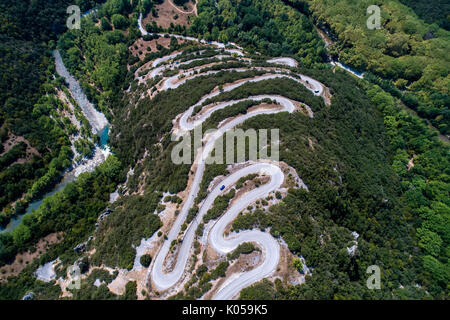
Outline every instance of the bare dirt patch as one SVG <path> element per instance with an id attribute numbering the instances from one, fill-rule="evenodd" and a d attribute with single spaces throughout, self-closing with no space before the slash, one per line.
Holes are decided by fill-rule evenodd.
<path id="1" fill-rule="evenodd" d="M 296 285 L 304 282 L 304 275 L 300 274 L 293 264 L 293 260 L 294 256 L 289 250 L 286 245 L 280 245 L 280 258 L 278 266 L 274 275 L 270 280 L 274 280 L 277 278 L 281 278 L 282 282 L 286 284 Z"/>
<path id="2" fill-rule="evenodd" d="M 315 149 L 313 140 L 309 137 L 308 138 L 308 142 L 310 149 L 314 151 Z"/>
<path id="3" fill-rule="evenodd" d="M 174 0 L 167 0 L 171 5 L 174 8 L 179 12 L 187 14 L 193 14 L 197 15 L 197 1 L 194 5 L 193 1 L 189 1 L 187 2 L 182 6 L 178 6 L 172 1 Z"/>
<path id="4" fill-rule="evenodd" d="M 417 155 L 414 154 L 412 158 L 409 161 L 407 166 L 408 170 L 408 171 L 415 167 L 414 161 L 417 156 Z"/>
<path id="5" fill-rule="evenodd" d="M 19 159 L 14 163 L 12 164 L 19 163 L 23 163 L 31 159 L 32 156 L 35 155 L 40 156 L 40 153 L 33 147 L 31 145 L 27 139 L 22 136 L 17 136 L 10 132 L 8 136 L 8 139 L 3 143 L 4 151 L 0 155 L 1 156 L 5 154 L 10 151 L 13 147 L 21 142 L 23 142 L 27 145 L 26 152 L 26 158 L 20 159 Z"/>
<path id="6" fill-rule="evenodd" d="M 143 289 L 146 293 L 147 291 L 145 285 L 146 279 L 147 269 L 136 270 L 128 271 L 125 269 L 120 269 L 117 277 L 108 285 L 108 289 L 113 293 L 117 295 L 121 295 L 125 293 L 126 289 L 126 284 L 131 281 L 136 281 L 137 287 L 136 291 L 138 298 L 138 300 L 142 300 L 146 298 L 142 293 Z"/>
<path id="7" fill-rule="evenodd" d="M 332 45 L 333 43 L 333 42 L 326 32 L 320 28 L 319 28 L 316 26 L 314 26 L 317 32 L 324 42 L 326 47 Z"/>
<path id="8" fill-rule="evenodd" d="M 332 96 L 330 91 L 328 87 L 324 86 L 323 88 L 323 92 L 322 97 L 323 97 L 326 104 L 327 105 L 331 105 L 331 100 Z"/>
<path id="9" fill-rule="evenodd" d="M 167 49 L 170 47 L 170 43 L 171 39 L 170 38 L 160 37 L 161 38 L 150 40 L 151 41 L 146 41 L 141 38 L 137 39 L 129 48 L 133 56 L 137 56 L 140 60 L 144 59 L 146 55 L 152 52 L 159 52 L 158 48 L 158 44 Z M 179 44 L 184 42 L 184 40 L 180 39 L 177 39 Z M 147 49 L 150 48 L 150 50 Z"/>
<path id="10" fill-rule="evenodd" d="M 3 266 L 0 270 L 0 282 L 6 281 L 9 276 L 15 276 L 19 274 L 25 267 L 33 261 L 33 259 L 38 258 L 47 251 L 50 246 L 51 245 L 62 241 L 61 232 L 59 233 L 53 233 L 48 235 L 40 240 L 35 246 L 36 250 L 32 253 L 28 251 L 24 253 L 17 254 L 13 263 Z"/>
<path id="11" fill-rule="evenodd" d="M 191 1 L 187 2 L 186 5 L 189 11 L 185 12 L 182 7 L 175 6 L 170 0 L 165 0 L 161 5 L 155 5 L 158 15 L 157 17 L 154 17 L 151 12 L 143 19 L 142 24 L 145 28 L 146 24 L 151 24 L 155 21 L 157 25 L 165 29 L 169 28 L 170 24 L 179 25 L 189 27 L 190 25 L 190 17 L 194 17 L 196 14 L 196 10 L 193 10 L 194 6 Z"/>

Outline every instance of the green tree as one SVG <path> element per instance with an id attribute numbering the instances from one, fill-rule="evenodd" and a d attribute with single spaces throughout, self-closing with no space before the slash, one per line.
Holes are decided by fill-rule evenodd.
<path id="1" fill-rule="evenodd" d="M 145 254 L 141 256 L 140 261 L 141 265 L 147 268 L 148 268 L 152 260 L 151 256 L 149 254 Z"/>
<path id="2" fill-rule="evenodd" d="M 119 14 L 115 14 L 111 17 L 111 21 L 113 25 L 116 29 L 120 29 L 122 30 L 128 27 L 128 19 L 123 16 Z"/>

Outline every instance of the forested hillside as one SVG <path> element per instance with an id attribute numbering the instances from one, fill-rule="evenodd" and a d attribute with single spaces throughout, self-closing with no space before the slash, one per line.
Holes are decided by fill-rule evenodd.
<path id="1" fill-rule="evenodd" d="M 91 127 L 67 89 L 63 80 L 56 75 L 52 52 L 58 35 L 66 30 L 65 21 L 67 17 L 66 7 L 74 2 L 64 1 L 1 1 L 0 68 L 1 77 L 0 90 L 0 130 L 1 134 L 0 155 L 1 172 L 0 177 L 0 224 L 2 228 L 9 222 L 12 216 L 24 213 L 29 201 L 39 198 L 43 193 L 51 189 L 61 177 L 61 173 L 71 165 L 74 154 L 71 149 L 72 139 L 74 143 L 72 147 L 80 158 L 91 155 L 92 143 L 96 138 L 92 136 Z M 43 238 L 53 233 L 66 231 L 78 224 L 71 235 L 65 234 L 65 240 L 45 256 L 42 261 L 70 251 L 71 247 L 92 228 L 92 223 L 87 225 L 87 221 L 95 218 L 104 207 L 111 190 L 111 180 L 106 180 L 101 169 L 91 175 L 87 174 L 76 185 L 68 186 L 64 195 L 60 193 L 45 201 L 38 211 L 24 218 L 22 224 L 12 232 L 0 234 L 0 266 L 12 262 L 17 254 L 29 250 L 33 251 L 37 243 Z M 28 288 L 34 287 L 43 297 L 50 297 L 54 291 L 50 285 L 39 291 L 42 286 L 31 275 L 41 260 L 35 259 L 21 275 L 17 283 L 13 281 L 0 289 L 2 298 L 20 299 Z M 95 5 L 95 1 L 76 2 L 85 10 Z M 113 175 L 116 180 L 119 175 L 116 171 Z M 102 180 L 101 190 L 97 185 Z M 68 211 L 74 215 L 67 216 Z"/>
<path id="2" fill-rule="evenodd" d="M 447 54 L 450 50 L 450 35 L 449 31 L 442 29 L 436 24 L 428 24 L 419 19 L 413 10 L 397 1 L 378 1 L 381 12 L 381 29 L 369 30 L 366 25 L 367 15 L 366 10 L 374 2 L 368 1 L 329 0 L 322 1 L 310 0 L 287 0 L 286 2 L 306 12 L 310 12 L 312 18 L 317 25 L 329 30 L 337 41 L 328 48 L 332 56 L 361 71 L 369 71 L 376 76 L 369 79 L 374 82 L 380 82 L 386 78 L 385 88 L 402 100 L 404 104 L 417 111 L 420 116 L 430 120 L 433 125 L 443 134 L 447 134 L 449 129 L 450 81 L 450 62 Z M 429 1 L 435 10 L 440 7 L 436 1 Z"/>
<path id="3" fill-rule="evenodd" d="M 430 24 L 436 23 L 440 27 L 447 30 L 450 30 L 450 3 L 445 0 L 435 0 L 431 1 L 427 0 L 400 0 L 400 2 L 412 8 L 417 15 L 427 23 Z"/>
<path id="4" fill-rule="evenodd" d="M 66 30 L 65 22 L 67 18 L 66 7 L 73 3 L 67 1 L 0 1 L 0 71 L 1 75 L 0 92 L 0 157 L 10 159 L 7 166 L 3 165 L 0 177 L 0 226 L 5 226 L 13 215 L 22 214 L 28 202 L 52 188 L 60 177 L 62 170 L 70 166 L 73 155 L 69 138 L 76 131 L 68 119 L 63 117 L 64 106 L 57 96 L 64 86 L 59 79 L 54 80 L 55 71 L 53 58 L 50 50 L 54 48 L 54 41 L 58 35 Z M 12 154 L 16 141 L 23 140 L 27 147 L 27 153 L 19 157 L 18 153 Z M 89 8 L 96 4 L 96 1 L 78 1 L 82 9 Z M 90 150 L 84 150 L 84 155 L 90 155 Z M 82 153 L 83 146 L 76 148 Z"/>
<path id="5" fill-rule="evenodd" d="M 218 2 L 211 0 L 199 0 L 197 6 L 199 15 L 191 27 L 191 31 L 205 39 L 216 40 L 223 42 L 232 41 L 238 42 L 252 51 L 256 50 L 260 52 L 273 56 L 292 55 L 308 66 L 313 63 L 322 61 L 327 57 L 321 41 L 307 17 L 299 12 L 283 4 L 282 0 L 246 0 L 242 1 L 228 0 L 222 0 Z"/>

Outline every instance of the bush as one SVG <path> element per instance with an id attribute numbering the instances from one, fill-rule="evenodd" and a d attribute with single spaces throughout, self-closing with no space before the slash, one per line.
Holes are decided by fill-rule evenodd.
<path id="1" fill-rule="evenodd" d="M 112 28 L 110 24 L 106 18 L 104 17 L 102 18 L 101 19 L 101 26 L 102 30 L 107 31 L 112 29 Z"/>
<path id="2" fill-rule="evenodd" d="M 225 262 L 221 262 L 211 273 L 211 279 L 216 279 L 219 277 L 225 277 L 226 275 L 226 271 L 229 265 L 228 261 L 223 261 Z"/>
<path id="3" fill-rule="evenodd" d="M 115 14 L 111 17 L 111 21 L 114 26 L 114 28 L 122 30 L 127 28 L 129 23 L 127 18 L 119 14 Z"/>
<path id="4" fill-rule="evenodd" d="M 145 254 L 141 256 L 140 261 L 141 265 L 145 267 L 146 268 L 148 268 L 152 260 L 152 258 L 149 254 Z"/>
<path id="5" fill-rule="evenodd" d="M 249 242 L 246 242 L 241 244 L 230 254 L 229 255 L 229 259 L 230 261 L 236 259 L 242 254 L 249 254 L 256 250 L 256 248 L 253 244 Z"/>

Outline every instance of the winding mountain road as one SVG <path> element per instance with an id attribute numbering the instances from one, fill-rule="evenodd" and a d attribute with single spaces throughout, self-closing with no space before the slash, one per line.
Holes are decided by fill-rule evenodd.
<path id="1" fill-rule="evenodd" d="M 246 167 L 227 177 L 222 183 L 226 185 L 234 184 L 238 179 L 252 173 L 264 173 L 271 177 L 270 182 L 254 189 L 237 200 L 215 224 L 209 234 L 209 242 L 216 251 L 222 254 L 226 254 L 231 252 L 244 242 L 256 242 L 263 250 L 263 262 L 255 268 L 248 272 L 244 273 L 221 286 L 214 296 L 214 299 L 221 300 L 227 300 L 231 299 L 244 288 L 270 275 L 276 268 L 278 264 L 280 255 L 280 244 L 268 233 L 257 230 L 249 230 L 237 233 L 232 233 L 229 237 L 224 237 L 226 227 L 251 203 L 259 199 L 266 197 L 270 192 L 275 191 L 280 188 L 284 180 L 284 175 L 279 167 L 273 164 L 267 163 L 258 163 L 247 167 Z M 209 194 L 203 206 L 210 207 L 217 196 L 220 196 L 220 184 Z"/>
<path id="2" fill-rule="evenodd" d="M 155 259 L 151 269 L 151 274 L 153 282 L 159 290 L 165 290 L 176 284 L 181 278 L 184 272 L 186 264 L 190 255 L 190 251 L 194 238 L 196 229 L 201 220 L 208 210 L 217 196 L 221 191 L 217 189 L 211 193 L 201 207 L 197 216 L 188 228 L 186 232 L 178 254 L 176 265 L 171 272 L 165 273 L 163 270 L 164 261 L 169 251 L 171 242 L 177 238 L 183 224 L 198 192 L 205 168 L 206 158 L 210 155 L 216 141 L 227 131 L 235 127 L 250 118 L 260 114 L 271 114 L 284 111 L 293 112 L 295 107 L 289 99 L 268 95 L 264 98 L 278 99 L 283 109 L 270 110 L 272 109 L 261 110 L 257 110 L 235 118 L 218 128 L 216 132 L 207 137 L 202 152 L 198 154 L 196 161 L 197 167 L 194 178 L 189 193 L 177 218 L 167 238 Z M 277 166 L 259 163 L 258 165 L 247 167 L 238 171 L 233 175 L 229 176 L 222 184 L 227 185 L 250 173 L 259 172 L 264 168 L 267 174 L 276 173 L 276 180 L 273 175 L 271 183 L 267 184 L 256 193 L 250 193 L 242 197 L 238 202 L 249 204 L 261 198 L 261 192 L 266 192 L 265 195 L 279 187 L 284 179 L 283 175 Z M 189 131 L 193 126 L 184 120 L 180 127 L 181 131 Z M 263 245 L 268 240 L 260 235 L 252 240 Z M 273 252 L 270 250 L 267 255 L 276 257 L 279 253 Z M 193 109 L 191 106 L 185 114 L 192 113 Z M 232 243 L 240 242 L 237 239 Z M 274 248 L 273 243 L 269 248 Z M 228 248 L 233 247 L 229 243 Z M 204 116 L 203 121 L 208 118 Z M 232 214 L 234 211 L 227 211 Z M 269 265 L 265 265 L 266 270 Z M 187 118 L 182 116 L 180 118 Z"/>
<path id="3" fill-rule="evenodd" d="M 230 42 L 226 44 L 215 41 L 207 41 L 203 39 L 200 40 L 196 38 L 192 37 L 175 34 L 157 33 L 153 33 L 154 35 L 156 34 L 162 37 L 166 35 L 169 35 L 170 37 L 174 37 L 178 39 L 181 39 L 189 41 L 193 41 L 198 42 L 204 44 L 209 44 L 215 46 L 219 48 L 224 48 L 227 46 L 233 46 L 237 48 L 236 52 L 240 51 L 243 56 L 242 52 L 243 48 L 235 43 L 231 42 Z M 149 34 L 142 25 L 142 15 L 141 13 L 138 19 L 138 27 L 142 35 L 147 35 Z"/>
<path id="4" fill-rule="evenodd" d="M 178 116 L 179 122 L 179 130 L 177 134 L 181 135 L 191 130 L 197 125 L 205 121 L 213 112 L 244 100 L 252 100 L 259 101 L 265 99 L 275 100 L 281 107 L 270 109 L 253 110 L 232 119 L 219 127 L 217 131 L 205 138 L 203 150 L 197 157 L 196 161 L 197 169 L 187 197 L 180 212 L 163 245 L 157 255 L 151 267 L 151 279 L 158 290 L 165 290 L 174 286 L 182 277 L 185 271 L 194 239 L 196 230 L 203 217 L 211 207 L 216 197 L 225 192 L 218 187 L 211 191 L 201 207 L 197 216 L 187 229 L 178 253 L 176 264 L 171 272 L 164 272 L 164 261 L 170 249 L 171 242 L 177 239 L 182 225 L 187 217 L 189 209 L 193 206 L 204 173 L 206 160 L 211 153 L 215 143 L 227 131 L 243 123 L 248 119 L 261 114 L 273 114 L 281 112 L 293 113 L 296 107 L 290 99 L 275 95 L 267 95 L 251 96 L 244 99 L 228 101 L 217 104 L 201 115 L 199 119 L 194 120 L 190 119 L 195 106 L 199 105 L 213 94 L 208 94 L 182 114 Z M 217 222 L 210 233 L 209 242 L 218 253 L 225 254 L 233 250 L 240 244 L 244 242 L 256 242 L 263 250 L 264 259 L 262 264 L 249 272 L 243 274 L 239 277 L 227 282 L 219 290 L 214 298 L 221 299 L 232 299 L 241 289 L 270 275 L 276 268 L 279 258 L 279 244 L 270 234 L 255 230 L 242 232 L 227 238 L 223 237 L 223 232 L 226 227 L 237 215 L 242 210 L 251 203 L 266 196 L 272 191 L 279 189 L 284 179 L 284 175 L 278 166 L 272 163 L 258 162 L 243 168 L 222 180 L 221 185 L 231 186 L 239 179 L 251 173 L 263 173 L 271 177 L 270 182 L 242 196 Z"/>
<path id="5" fill-rule="evenodd" d="M 207 236 L 208 242 L 215 251 L 222 255 L 229 253 L 245 242 L 255 242 L 262 249 L 263 261 L 251 271 L 229 277 L 215 293 L 213 299 L 234 299 L 242 289 L 270 275 L 276 270 L 280 256 L 280 244 L 269 233 L 256 230 L 249 230 L 224 236 L 226 227 L 250 204 L 281 188 L 285 177 L 278 164 L 267 160 L 260 160 L 256 162 L 249 162 L 243 167 L 223 179 L 219 185 L 209 192 L 207 197 L 201 204 L 199 211 L 186 230 L 176 256 L 176 261 L 171 271 L 165 272 L 165 260 L 171 248 L 171 243 L 179 238 L 181 228 L 187 217 L 189 209 L 193 207 L 205 171 L 206 159 L 210 156 L 216 142 L 228 131 L 257 115 L 285 112 L 293 113 L 298 107 L 291 99 L 278 95 L 259 95 L 237 100 L 225 101 L 205 106 L 201 112 L 193 118 L 194 109 L 202 104 L 208 99 L 227 91 L 231 91 L 247 83 L 279 78 L 288 78 L 302 84 L 315 95 L 321 96 L 328 105 L 328 97 L 324 92 L 329 90 L 320 82 L 307 76 L 299 74 L 290 75 L 274 68 L 253 68 L 272 72 L 267 74 L 225 85 L 222 90 L 214 90 L 204 96 L 196 103 L 174 119 L 174 133 L 178 136 L 184 135 L 205 121 L 216 111 L 245 100 L 261 101 L 265 99 L 272 99 L 278 104 L 267 108 L 256 108 L 221 123 L 216 131 L 203 137 L 203 146 L 199 151 L 193 164 L 194 176 L 177 218 L 149 268 L 149 276 L 155 288 L 161 291 L 167 290 L 181 283 L 187 271 L 186 267 L 190 257 L 196 229 L 209 209 L 213 206 L 214 200 L 229 189 L 241 178 L 253 173 L 262 174 L 271 177 L 269 182 L 247 192 L 237 198 L 221 217 L 215 221 Z M 171 89 L 175 89 L 187 81 L 192 80 L 199 76 L 210 75 L 220 72 L 215 70 L 204 72 L 200 70 L 185 70 L 178 74 L 164 79 L 160 91 Z M 176 58 L 180 52 L 155 60 L 152 65 L 151 77 L 155 77 L 164 71 L 180 63 L 174 62 L 159 67 L 159 64 Z M 297 63 L 291 58 L 274 58 L 267 62 L 295 67 Z M 225 48 L 225 44 L 200 40 L 195 38 L 173 35 L 178 38 L 213 45 L 219 48 Z M 228 49 L 229 53 L 244 56 L 242 48 L 234 44 L 237 49 Z M 225 69 L 225 71 L 245 72 L 250 68 Z M 142 25 L 140 16 L 138 24 L 143 35 L 147 34 Z M 311 108 L 305 105 L 306 109 L 312 114 Z M 220 190 L 222 185 L 226 186 L 225 190 Z M 301 186 L 306 187 L 302 181 Z"/>

